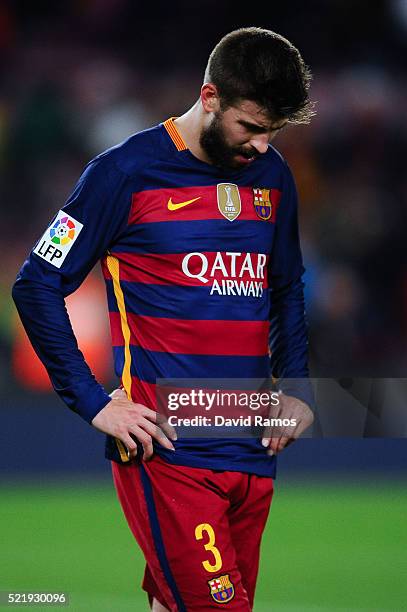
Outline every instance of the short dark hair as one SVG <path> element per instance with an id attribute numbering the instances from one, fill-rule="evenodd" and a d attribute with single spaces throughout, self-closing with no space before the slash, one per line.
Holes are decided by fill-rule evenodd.
<path id="1" fill-rule="evenodd" d="M 308 123 L 314 114 L 314 103 L 309 100 L 308 92 L 312 76 L 297 48 L 284 37 L 272 31 L 256 27 L 246 27 L 231 32 L 222 38 L 213 50 L 209 58 L 205 73 L 205 82 L 212 82 L 217 88 L 223 109 L 236 104 L 239 100 L 246 99 L 254 101 L 265 110 L 273 120 L 286 118 L 290 123 Z"/>

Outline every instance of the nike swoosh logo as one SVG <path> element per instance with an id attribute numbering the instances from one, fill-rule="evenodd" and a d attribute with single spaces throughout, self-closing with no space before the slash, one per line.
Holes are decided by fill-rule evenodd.
<path id="1" fill-rule="evenodd" d="M 177 210 L 194 202 L 202 198 L 200 196 L 193 199 L 178 203 L 173 203 L 171 197 L 168 201 L 167 207 L 168 205 L 168 210 L 173 211 Z"/>

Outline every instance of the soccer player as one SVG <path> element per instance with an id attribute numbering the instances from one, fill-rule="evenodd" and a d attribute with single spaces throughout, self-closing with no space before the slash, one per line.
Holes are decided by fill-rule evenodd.
<path id="1" fill-rule="evenodd" d="M 280 414 L 297 417 L 300 432 L 312 422 L 310 388 L 300 380 L 308 377 L 306 328 L 302 281 L 303 267 L 298 235 L 296 190 L 291 172 L 282 157 L 269 143 L 287 123 L 308 123 L 313 112 L 308 96 L 310 74 L 298 50 L 286 39 L 272 31 L 252 27 L 232 31 L 218 43 L 210 56 L 198 101 L 184 114 L 134 135 L 90 161 L 63 208 L 58 212 L 22 267 L 13 289 L 14 300 L 33 346 L 46 367 L 56 391 L 70 408 L 107 436 L 106 457 L 112 461 L 113 478 L 127 521 L 147 560 L 143 585 L 154 612 L 224 609 L 245 612 L 252 610 L 258 566 L 260 542 L 272 496 L 277 454 L 295 435 L 231 438 L 177 438 L 171 425 L 157 418 L 156 381 L 160 378 L 206 379 L 211 378 L 279 379 Z M 78 287 L 99 259 L 106 282 L 116 372 L 122 384 L 110 396 L 94 378 L 78 349 L 63 299 Z"/>

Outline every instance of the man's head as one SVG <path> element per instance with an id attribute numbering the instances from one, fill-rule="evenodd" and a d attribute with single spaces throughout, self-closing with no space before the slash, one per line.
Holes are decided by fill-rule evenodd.
<path id="1" fill-rule="evenodd" d="M 236 30 L 226 35 L 216 46 L 210 55 L 201 92 L 201 102 L 208 116 L 199 142 L 211 161 L 217 165 L 237 168 L 245 165 L 245 158 L 251 160 L 267 150 L 267 144 L 286 123 L 308 123 L 313 113 L 313 104 L 307 99 L 311 76 L 299 52 L 288 40 L 272 31 L 252 27 Z"/>

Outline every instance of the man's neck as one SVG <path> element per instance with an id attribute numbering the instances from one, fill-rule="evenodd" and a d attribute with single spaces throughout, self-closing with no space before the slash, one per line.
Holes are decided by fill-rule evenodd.
<path id="1" fill-rule="evenodd" d="M 205 152 L 200 145 L 200 136 L 204 125 L 205 115 L 200 100 L 196 100 L 198 101 L 185 113 L 181 116 L 177 118 L 174 122 L 180 134 L 191 153 L 200 160 L 207 163 L 211 163 Z"/>

